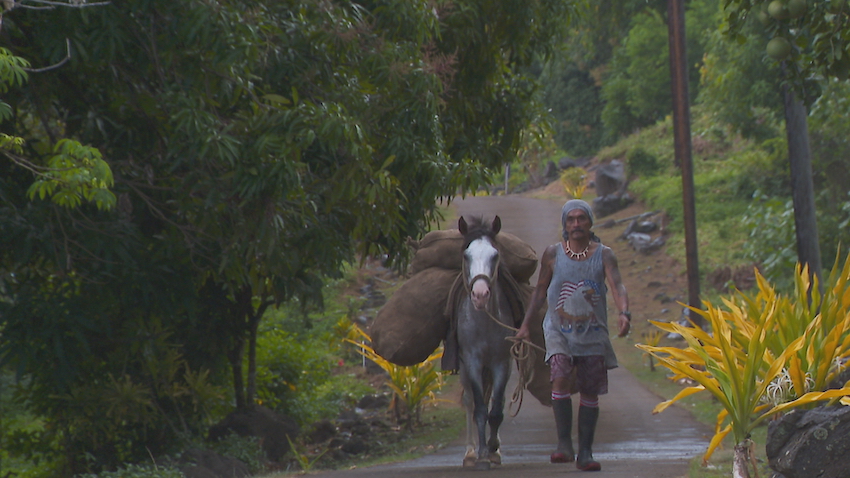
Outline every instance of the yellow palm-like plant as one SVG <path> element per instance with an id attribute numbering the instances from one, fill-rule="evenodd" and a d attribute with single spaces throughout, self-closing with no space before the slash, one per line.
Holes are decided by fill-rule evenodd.
<path id="1" fill-rule="evenodd" d="M 563 171 L 560 176 L 560 180 L 567 194 L 572 198 L 577 199 L 581 199 L 586 188 L 585 180 L 585 172 L 583 168 L 573 167 Z"/>
<path id="2" fill-rule="evenodd" d="M 420 423 L 421 406 L 439 401 L 435 393 L 442 388 L 444 382 L 443 377 L 445 373 L 436 369 L 436 361 L 442 357 L 442 349 L 438 349 L 423 362 L 412 366 L 399 366 L 388 361 L 376 353 L 373 348 L 365 343 L 371 341 L 367 333 L 355 325 L 356 332 L 362 340 L 344 339 L 358 347 L 358 353 L 375 363 L 388 373 L 390 381 L 386 385 L 393 391 L 396 416 L 399 415 L 398 403 L 403 404 L 407 417 L 407 428 L 412 429 L 414 425 Z"/>
<path id="3" fill-rule="evenodd" d="M 707 389 L 725 408 L 717 417 L 715 433 L 704 456 L 706 462 L 728 433 L 733 433 L 735 444 L 735 460 L 733 464 L 733 476 L 737 478 L 749 477 L 749 463 L 752 459 L 750 432 L 766 419 L 795 408 L 810 407 L 818 402 L 840 400 L 845 404 L 850 404 L 850 387 L 822 391 L 837 372 L 836 364 L 842 363 L 850 354 L 850 291 L 847 287 L 850 265 L 850 257 L 842 269 L 834 268 L 824 295 L 819 294 L 816 282 L 810 282 L 806 267 L 797 267 L 797 291 L 794 302 L 779 295 L 757 271 L 758 295 L 753 299 L 743 298 L 738 302 L 723 298 L 726 311 L 705 302 L 706 311 L 692 309 L 706 319 L 713 333 L 709 334 L 697 327 L 686 327 L 676 323 L 651 322 L 662 330 L 680 334 L 687 342 L 687 348 L 663 347 L 639 344 L 638 348 L 655 356 L 660 363 L 674 372 L 673 380 L 688 377 L 699 385 L 684 389 L 672 399 L 661 403 L 654 409 L 657 414 L 682 398 Z M 766 400 L 780 396 L 774 392 L 782 381 L 791 381 L 791 393 L 781 396 L 779 400 Z"/>

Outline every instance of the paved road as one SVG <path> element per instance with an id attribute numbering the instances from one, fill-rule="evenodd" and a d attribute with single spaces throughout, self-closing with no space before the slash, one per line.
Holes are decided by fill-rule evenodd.
<path id="1" fill-rule="evenodd" d="M 492 478 L 526 478 L 549 477 L 554 473 L 603 478 L 687 478 L 690 459 L 705 452 L 712 431 L 697 422 L 681 409 L 673 407 L 656 416 L 650 412 L 659 401 L 658 397 L 645 389 L 628 371 L 621 367 L 610 372 L 610 394 L 600 397 L 600 415 L 594 447 L 594 458 L 602 464 L 602 471 L 595 473 L 580 472 L 573 464 L 549 464 L 548 458 L 556 441 L 551 408 L 541 405 L 527 393 L 519 414 L 514 418 L 507 417 L 501 430 L 503 465 L 479 474 Z M 501 217 L 503 230 L 516 235 L 530 244 L 540 256 L 546 246 L 559 240 L 561 202 L 513 196 L 471 197 L 454 203 L 460 216 L 482 215 L 488 220 L 497 214 Z M 459 437 L 455 443 L 433 454 L 408 462 L 342 471 L 324 472 L 313 475 L 324 478 L 449 478 L 460 477 L 473 472 L 460 466 L 465 448 L 464 437 Z M 512 391 L 516 383 L 511 383 L 507 390 Z M 531 283 L 536 284 L 536 274 Z"/>

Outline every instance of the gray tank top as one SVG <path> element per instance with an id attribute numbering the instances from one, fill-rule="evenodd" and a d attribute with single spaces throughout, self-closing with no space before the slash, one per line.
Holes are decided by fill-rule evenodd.
<path id="1" fill-rule="evenodd" d="M 559 353 L 572 356 L 604 355 L 608 369 L 618 367 L 617 361 L 610 341 L 607 320 L 607 290 L 604 267 L 602 259 L 603 249 L 608 247 L 601 244 L 592 255 L 585 261 L 576 261 L 567 256 L 561 244 L 557 249 L 552 279 L 547 292 L 548 309 L 543 323 L 546 348 L 546 361 L 554 354 Z"/>

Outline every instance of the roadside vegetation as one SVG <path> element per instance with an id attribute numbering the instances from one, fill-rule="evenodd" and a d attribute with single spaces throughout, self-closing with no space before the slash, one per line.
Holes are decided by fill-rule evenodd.
<path id="1" fill-rule="evenodd" d="M 189 446 L 211 447 L 249 463 L 253 472 L 269 471 L 255 441 L 233 437 L 220 443 L 204 443 L 205 432 L 231 410 L 258 404 L 296 416 L 302 426 L 333 418 L 367 394 L 387 394 L 396 403 L 386 446 L 356 461 L 361 464 L 422 454 L 458 436 L 460 408 L 429 406 L 456 383 L 426 370 L 406 371 L 429 377 L 426 390 L 404 389 L 405 374 L 366 373 L 353 325 L 361 312 L 364 265 L 385 255 L 397 266 L 404 266 L 405 237 L 441 227 L 439 199 L 456 193 L 485 194 L 508 181 L 508 188 L 539 184 L 549 162 L 565 158 L 624 162 L 632 191 L 650 210 L 663 210 L 669 235 L 665 252 L 684 263 L 681 178 L 674 160 L 666 46 L 666 1 L 614 0 L 581 3 L 508 1 L 509 8 L 484 11 L 472 0 L 455 9 L 433 10 L 428 2 L 349 3 L 259 2 L 253 11 L 236 2 L 127 2 L 106 7 L 5 11 L 0 58 L 0 231 L 0 475 L 38 478 L 65 473 L 134 478 L 175 476 L 174 470 L 153 466 L 149 457 L 172 455 Z M 795 235 L 778 52 L 765 50 L 771 38 L 788 38 L 798 47 L 781 57 L 795 68 L 787 79 L 807 107 L 822 264 L 844 264 L 850 242 L 850 111 L 846 48 L 840 56 L 805 37 L 806 32 L 846 31 L 849 17 L 844 1 L 816 2 L 809 16 L 764 20 L 765 1 L 692 0 L 687 14 L 693 148 L 701 283 L 720 268 L 756 268 L 777 294 L 793 294 L 797 285 Z M 633 373 L 668 400 L 682 390 L 644 351 L 616 345 Z M 293 436 L 289 471 L 341 465 Z M 714 424 L 721 402 L 698 394 L 679 400 L 701 420 Z M 729 476 L 732 448 L 727 442 L 693 477 Z M 561 178 L 574 197 L 585 192 L 575 170 Z M 714 305 L 734 292 L 703 286 L 703 297 Z M 764 426 L 749 428 L 754 442 L 763 443 Z M 60 65 L 34 76 L 31 65 Z M 152 40 L 150 49 L 137 49 L 138 37 Z M 397 278 L 377 287 L 390 295 Z M 62 58 L 73 51 L 75 60 L 62 69 Z M 512 22 L 538 25 L 540 30 L 517 28 Z M 465 26 L 496 25 L 478 33 Z"/>

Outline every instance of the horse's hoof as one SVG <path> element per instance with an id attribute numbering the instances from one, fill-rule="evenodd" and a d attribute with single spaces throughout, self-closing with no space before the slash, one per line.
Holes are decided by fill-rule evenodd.
<path id="1" fill-rule="evenodd" d="M 475 463 L 474 469 L 477 470 L 482 471 L 486 471 L 490 469 L 491 465 L 491 463 L 489 459 L 484 459 L 482 460 L 477 460 Z"/>
<path id="2" fill-rule="evenodd" d="M 463 467 L 470 467 L 475 466 L 477 462 L 477 458 L 474 456 L 465 456 L 463 460 Z"/>
<path id="3" fill-rule="evenodd" d="M 497 465 L 501 465 L 502 463 L 502 458 L 500 453 L 498 452 L 491 452 L 489 456 L 489 462 L 492 464 Z"/>

